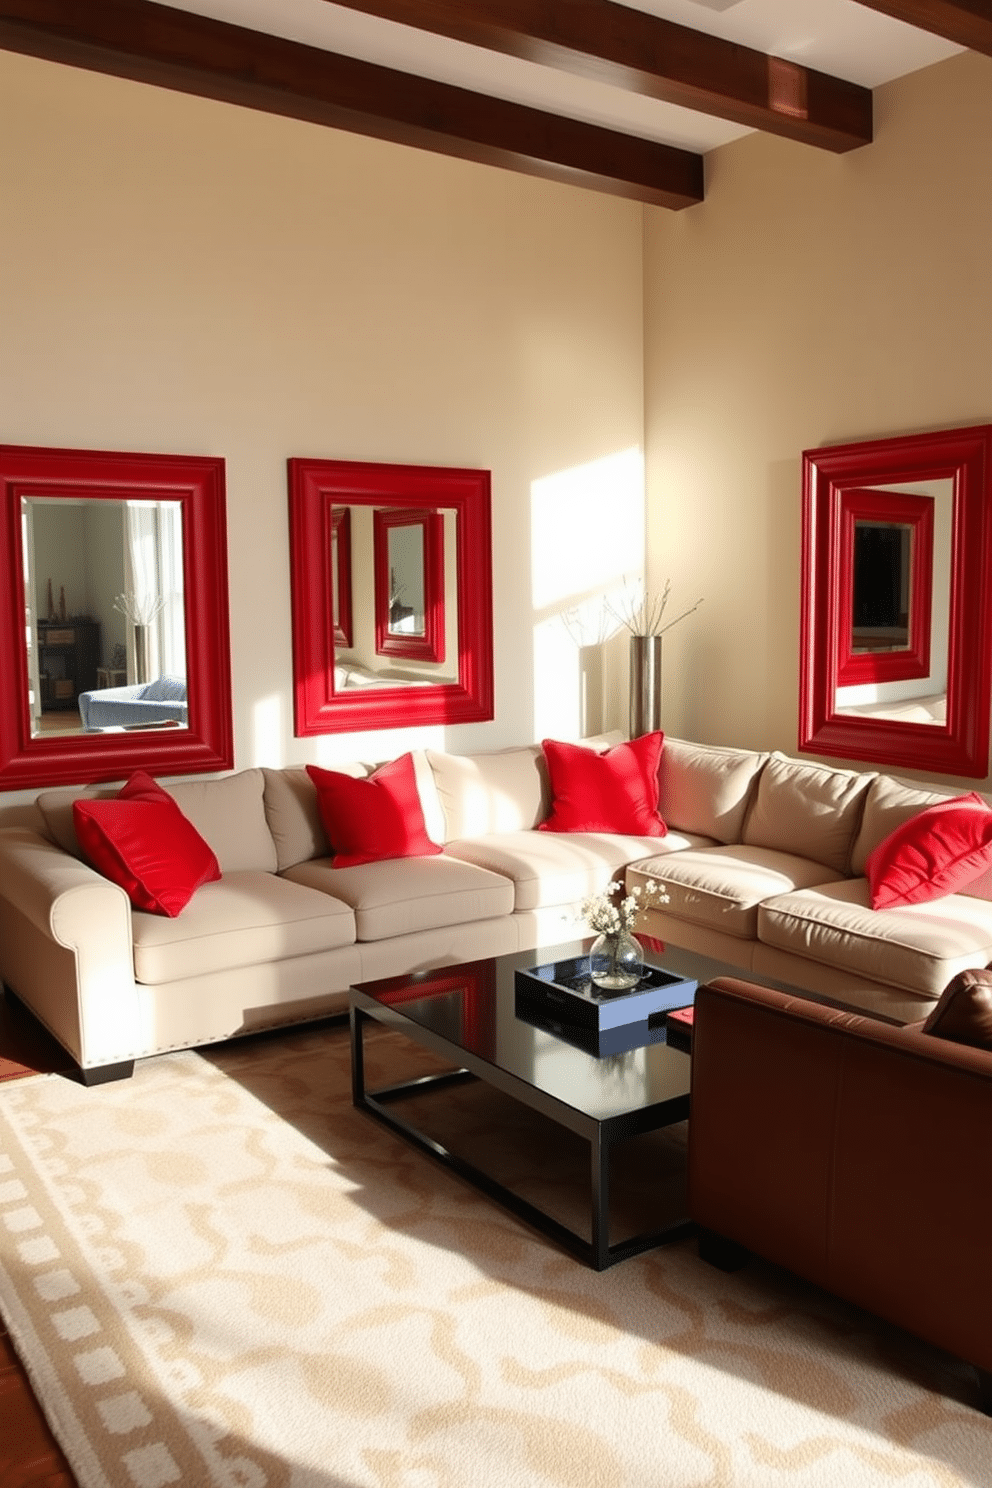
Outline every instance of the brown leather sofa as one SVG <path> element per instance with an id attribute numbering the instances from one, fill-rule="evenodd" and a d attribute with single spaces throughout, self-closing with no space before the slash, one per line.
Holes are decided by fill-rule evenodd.
<path id="1" fill-rule="evenodd" d="M 728 977 L 699 988 L 695 1004 L 689 1132 L 689 1203 L 703 1258 L 732 1271 L 751 1251 L 963 1358 L 977 1369 L 981 1410 L 992 1411 L 992 973 L 970 972 L 954 980 L 926 1022 L 900 1027 Z"/>

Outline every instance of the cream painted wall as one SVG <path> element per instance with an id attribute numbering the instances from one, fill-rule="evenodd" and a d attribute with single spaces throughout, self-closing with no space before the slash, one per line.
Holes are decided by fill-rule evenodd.
<path id="1" fill-rule="evenodd" d="M 816 446 L 992 420 L 992 58 L 966 53 L 875 91 L 876 142 L 839 158 L 755 134 L 717 150 L 707 160 L 707 201 L 680 214 L 646 211 L 646 436 L 649 576 L 655 586 L 671 574 L 674 597 L 706 596 L 701 611 L 671 632 L 665 643 L 665 720 L 668 731 L 703 740 L 797 751 L 802 450 Z"/>
<path id="2" fill-rule="evenodd" d="M 644 560 L 642 210 L 636 204 L 0 52 L 0 442 L 223 455 L 227 470 L 236 765 L 385 757 L 417 743 L 462 750 L 582 732 L 579 654 L 558 618 L 561 610 Z M 286 478 L 287 455 L 405 461 L 487 467 L 493 476 L 496 714 L 493 724 L 297 740 L 293 738 Z M 34 794 L 5 796 L 8 807 Z"/>

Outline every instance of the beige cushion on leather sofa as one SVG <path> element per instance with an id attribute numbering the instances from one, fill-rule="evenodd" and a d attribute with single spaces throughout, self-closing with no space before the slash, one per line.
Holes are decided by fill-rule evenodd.
<path id="1" fill-rule="evenodd" d="M 867 880 L 861 878 L 823 885 L 771 899 L 759 908 L 757 920 L 758 937 L 765 944 L 928 997 L 939 997 L 956 972 L 992 961 L 992 924 L 986 902 L 960 893 L 927 903 L 875 911 L 869 907 Z"/>
<path id="2" fill-rule="evenodd" d="M 873 775 L 798 762 L 776 752 L 772 754 L 760 774 L 754 805 L 745 822 L 741 839 L 745 844 L 775 849 L 817 861 L 842 874 L 848 873 L 852 846 L 860 824 L 864 800 Z"/>
<path id="3" fill-rule="evenodd" d="M 363 942 L 387 939 L 405 934 L 505 916 L 513 911 L 513 887 L 508 881 L 472 865 L 441 855 L 418 858 L 389 859 L 336 870 L 329 858 L 302 863 L 286 871 L 287 880 L 319 889 L 353 907 L 357 936 Z"/>
<path id="4" fill-rule="evenodd" d="M 328 895 L 318 894 L 268 872 L 234 872 L 201 887 L 176 919 L 135 911 L 132 916 L 135 975 L 139 983 L 160 984 L 213 972 L 283 960 L 352 944 L 355 939 L 355 918 L 350 906 Z"/>
<path id="5" fill-rule="evenodd" d="M 704 745 L 665 736 L 659 766 L 659 811 L 667 825 L 682 832 L 701 835 L 722 843 L 739 843 L 747 810 L 754 796 L 757 780 L 768 758 L 767 754 L 747 750 Z"/>
<path id="6" fill-rule="evenodd" d="M 648 879 L 655 879 L 669 896 L 662 909 L 688 922 L 743 939 L 756 939 L 758 908 L 767 897 L 824 882 L 824 865 L 799 856 L 768 849 L 730 844 L 643 860 L 629 866 L 626 876 L 627 887 L 644 886 Z"/>

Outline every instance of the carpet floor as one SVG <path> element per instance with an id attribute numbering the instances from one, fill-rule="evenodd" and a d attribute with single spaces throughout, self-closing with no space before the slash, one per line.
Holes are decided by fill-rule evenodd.
<path id="1" fill-rule="evenodd" d="M 757 1260 L 731 1276 L 706 1267 L 686 1241 L 594 1274 L 351 1107 L 347 1031 L 323 1028 L 141 1062 L 133 1080 L 89 1089 L 53 1074 L 0 1085 L 0 1311 L 81 1488 L 512 1488 L 955 1488 L 992 1483 L 992 1421 L 977 1412 L 973 1376 L 957 1361 Z M 574 1224 L 585 1214 L 583 1148 L 478 1086 L 418 1101 L 418 1119 Z M 683 1127 L 632 1142 L 614 1186 L 620 1232 L 681 1203 Z M 385 1032 L 370 1039 L 369 1081 L 419 1073 L 429 1059 Z"/>

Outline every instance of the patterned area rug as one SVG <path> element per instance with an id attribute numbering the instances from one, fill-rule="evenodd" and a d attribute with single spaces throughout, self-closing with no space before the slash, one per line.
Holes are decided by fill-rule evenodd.
<path id="1" fill-rule="evenodd" d="M 952 1359 L 758 1261 L 729 1277 L 702 1264 L 687 1241 L 595 1273 L 567 1257 L 350 1106 L 347 1031 L 328 1029 L 161 1057 L 139 1065 L 133 1081 L 89 1089 L 54 1075 L 9 1082 L 0 1089 L 0 1310 L 82 1488 L 200 1488 L 703 1488 L 882 1488 L 948 1488 L 989 1483 L 992 1422 L 977 1412 L 971 1374 Z M 431 1112 L 438 1130 L 500 1162 L 503 1175 L 573 1220 L 583 1213 L 583 1151 L 475 1088 Z M 617 1187 L 622 1225 L 639 1223 L 643 1208 L 679 1202 L 681 1129 L 636 1143 Z M 409 1073 L 426 1059 L 381 1033 L 369 1057 L 371 1078 Z"/>

